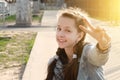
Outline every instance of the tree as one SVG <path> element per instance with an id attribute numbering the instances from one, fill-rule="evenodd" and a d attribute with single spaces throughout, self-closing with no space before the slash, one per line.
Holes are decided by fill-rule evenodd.
<path id="1" fill-rule="evenodd" d="M 35 14 L 39 13 L 40 7 L 40 1 L 38 0 L 33 0 L 33 14 Z"/>
<path id="2" fill-rule="evenodd" d="M 16 0 L 16 25 L 19 26 L 30 26 L 31 24 L 31 8 L 30 1 L 28 0 Z"/>

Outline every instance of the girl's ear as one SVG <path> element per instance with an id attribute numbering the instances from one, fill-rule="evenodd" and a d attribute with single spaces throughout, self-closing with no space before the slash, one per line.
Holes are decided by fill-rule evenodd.
<path id="1" fill-rule="evenodd" d="M 78 37 L 77 42 L 78 42 L 83 38 L 84 34 L 84 32 L 80 32 L 78 35 Z"/>

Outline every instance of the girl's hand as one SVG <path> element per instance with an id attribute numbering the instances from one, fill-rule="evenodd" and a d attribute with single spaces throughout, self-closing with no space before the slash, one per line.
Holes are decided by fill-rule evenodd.
<path id="1" fill-rule="evenodd" d="M 80 24 L 79 28 L 90 35 L 95 39 L 98 41 L 99 47 L 101 50 L 105 50 L 109 48 L 110 47 L 111 39 L 108 34 L 107 34 L 103 28 L 97 27 L 93 27 L 84 17 L 83 19 L 84 24 L 85 22 L 85 26 L 87 26 L 87 28 L 81 25 Z"/>

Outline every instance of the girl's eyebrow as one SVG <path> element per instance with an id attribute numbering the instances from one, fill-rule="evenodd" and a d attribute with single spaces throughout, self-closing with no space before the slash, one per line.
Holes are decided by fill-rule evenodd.
<path id="1" fill-rule="evenodd" d="M 58 25 L 56 26 L 60 28 L 60 25 Z"/>
<path id="2" fill-rule="evenodd" d="M 69 29 L 71 27 L 69 26 L 65 26 L 63 27 Z M 57 25 L 57 27 L 62 27 L 59 25 Z"/>
<path id="3" fill-rule="evenodd" d="M 65 26 L 65 29 L 71 29 L 71 27 L 69 26 Z"/>

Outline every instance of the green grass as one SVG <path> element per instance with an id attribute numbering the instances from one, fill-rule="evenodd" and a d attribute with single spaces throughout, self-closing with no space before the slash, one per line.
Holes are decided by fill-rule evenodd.
<path id="1" fill-rule="evenodd" d="M 26 42 L 26 46 L 27 44 L 28 46 L 26 49 L 28 53 L 30 53 L 34 44 L 35 39 L 36 38 L 32 39 Z"/>
<path id="2" fill-rule="evenodd" d="M 8 38 L 0 37 L 0 51 L 4 51 L 6 49 L 6 45 L 10 42 L 10 39 Z"/>
<path id="3" fill-rule="evenodd" d="M 0 65 L 1 65 L 6 63 L 6 59 L 8 59 L 8 55 L 6 54 L 1 53 L 0 56 Z"/>
<path id="4" fill-rule="evenodd" d="M 6 17 L 5 21 L 8 22 L 15 22 L 16 18 L 16 15 L 12 15 L 7 17 Z"/>
<path id="5" fill-rule="evenodd" d="M 8 38 L 0 37 L 0 52 L 4 52 L 6 50 L 6 46 L 10 41 L 12 39 Z M 5 63 L 6 61 L 7 58 L 8 60 L 8 55 L 4 53 L 1 53 L 0 56 L 0 63 Z"/>
<path id="6" fill-rule="evenodd" d="M 38 15 L 33 15 L 32 17 L 33 21 L 38 21 L 40 19 Z"/>
<path id="7" fill-rule="evenodd" d="M 32 15 L 32 21 L 36 21 L 41 22 L 42 16 L 43 16 L 43 12 L 42 12 L 38 15 Z"/>
<path id="8" fill-rule="evenodd" d="M 35 41 L 35 37 L 31 38 L 33 39 L 27 41 L 26 44 L 27 45 L 29 46 L 26 48 L 27 54 L 23 56 L 23 61 L 24 59 L 23 64 L 26 64 L 28 62 L 29 56 L 30 53 L 33 47 Z M 36 35 L 36 34 L 35 33 L 35 35 Z"/>
<path id="9" fill-rule="evenodd" d="M 21 36 L 12 37 L 11 39 L 7 38 L 1 38 L 0 36 L 0 65 L 4 65 L 4 68 L 8 68 L 12 62 L 13 63 L 17 63 L 21 65 L 26 64 L 28 61 L 30 53 L 34 44 L 35 39 L 36 35 L 36 33 L 34 33 L 30 36 L 32 37 L 29 39 L 26 37 L 20 40 L 19 37 Z M 10 44 L 13 44 L 8 50 L 7 48 L 7 53 L 6 50 L 6 45 L 10 43 Z M 15 45 L 12 43 L 14 43 L 18 42 L 16 41 L 21 42 L 16 45 Z M 19 51 L 20 50 L 20 52 L 16 52 Z M 15 48 L 13 47 L 16 46 Z M 20 46 L 22 47 L 17 47 Z M 9 63 L 10 63 L 10 64 L 7 64 Z"/>
<path id="10" fill-rule="evenodd" d="M 41 22 L 42 17 L 43 15 L 43 11 L 42 11 L 37 15 L 32 15 L 32 19 L 33 23 L 34 21 Z M 5 22 L 15 22 L 16 20 L 16 15 L 11 15 L 5 18 Z M 0 23 L 3 23 L 4 21 L 0 19 Z"/>

